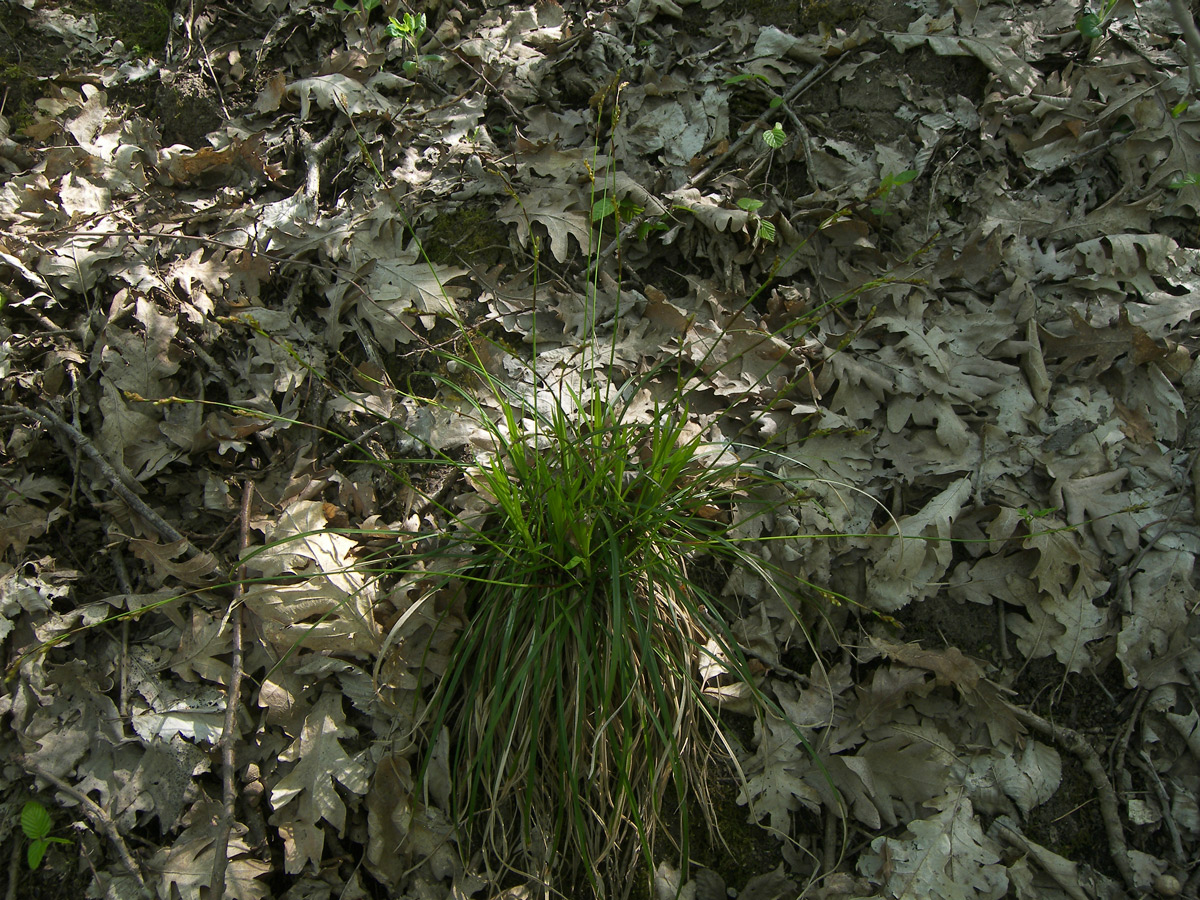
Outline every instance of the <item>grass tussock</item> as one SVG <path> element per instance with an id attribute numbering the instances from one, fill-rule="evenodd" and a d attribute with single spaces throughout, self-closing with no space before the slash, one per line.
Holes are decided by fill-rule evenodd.
<path id="1" fill-rule="evenodd" d="M 522 405 L 479 366 L 471 366 L 502 411 L 497 418 L 482 414 L 495 448 L 466 470 L 467 478 L 485 502 L 481 510 L 459 519 L 453 550 L 466 560 L 456 575 L 457 606 L 464 622 L 426 715 L 430 736 L 448 732 L 456 818 L 474 843 L 548 885 L 587 879 L 597 894 L 624 893 L 638 848 L 651 870 L 661 838 L 668 834 L 674 857 L 688 859 L 690 797 L 706 810 L 706 772 L 727 769 L 732 757 L 699 674 L 703 667 L 722 669 L 752 685 L 745 658 L 731 632 L 723 602 L 695 566 L 763 566 L 731 533 L 750 487 L 768 476 L 728 445 L 710 445 L 690 418 L 685 396 L 638 419 L 598 388 L 564 392 Z"/>

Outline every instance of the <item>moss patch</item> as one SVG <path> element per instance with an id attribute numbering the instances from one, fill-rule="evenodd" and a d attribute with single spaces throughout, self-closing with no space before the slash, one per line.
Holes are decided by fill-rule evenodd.
<path id="1" fill-rule="evenodd" d="M 457 265 L 467 262 L 475 266 L 489 267 L 495 265 L 509 254 L 507 229 L 497 220 L 495 211 L 485 206 L 466 206 L 454 211 L 439 215 L 422 239 L 424 251 L 432 262 L 440 264 Z"/>
<path id="2" fill-rule="evenodd" d="M 780 841 L 767 829 L 749 820 L 749 809 L 736 802 L 739 790 L 731 771 L 724 777 L 715 776 L 709 779 L 708 790 L 715 822 L 715 833 L 711 835 L 704 823 L 704 816 L 697 799 L 693 796 L 689 803 L 690 831 L 689 878 L 694 878 L 699 870 L 706 869 L 719 876 L 728 889 L 741 890 L 751 879 L 773 871 L 783 862 Z M 651 900 L 648 875 L 644 861 L 640 861 L 632 884 L 629 900 Z M 664 838 L 660 843 L 660 852 L 670 846 Z M 670 804 L 673 795 L 668 791 L 665 801 Z"/>
<path id="3" fill-rule="evenodd" d="M 80 8 L 95 12 L 98 30 L 121 41 L 130 52 L 137 56 L 154 56 L 161 55 L 169 35 L 170 13 L 165 0 L 106 0 L 102 2 L 89 1 L 76 3 Z"/>
<path id="4" fill-rule="evenodd" d="M 806 31 L 815 29 L 821 25 L 845 27 L 867 14 L 865 4 L 848 0 L 788 0 L 782 3 L 771 0 L 741 0 L 735 4 L 735 14 L 749 14 L 758 24 L 774 26 L 783 30 L 797 30 Z"/>
<path id="5" fill-rule="evenodd" d="M 41 94 L 37 74 L 21 64 L 7 61 L 0 68 L 0 80 L 6 85 L 8 94 L 6 112 L 14 132 L 18 132 L 32 121 L 33 104 Z"/>

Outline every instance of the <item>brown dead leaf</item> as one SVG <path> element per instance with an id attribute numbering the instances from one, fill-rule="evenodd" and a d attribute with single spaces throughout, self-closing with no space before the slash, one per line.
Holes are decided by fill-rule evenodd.
<path id="1" fill-rule="evenodd" d="M 168 544 L 162 544 L 155 540 L 139 539 L 131 539 L 128 544 L 134 555 L 151 565 L 158 577 L 164 580 L 169 577 L 177 578 L 185 584 L 196 586 L 208 584 L 207 576 L 217 570 L 218 566 L 216 559 L 211 553 L 204 552 L 180 561 L 175 561 L 175 557 L 184 552 L 187 544 L 186 539 Z"/>
<path id="2" fill-rule="evenodd" d="M 1005 690 L 987 679 L 980 664 L 953 647 L 942 650 L 925 650 L 915 643 L 897 644 L 872 636 L 869 643 L 888 658 L 909 666 L 934 672 L 938 685 L 953 685 L 967 703 L 982 713 L 989 733 L 994 741 L 1014 745 L 1018 743 L 1024 729 L 1001 700 Z"/>
<path id="3" fill-rule="evenodd" d="M 1121 431 L 1133 441 L 1140 444 L 1147 444 L 1155 441 L 1155 433 L 1153 427 L 1142 411 L 1128 408 L 1118 400 L 1114 403 L 1115 410 L 1123 423 Z"/>
<path id="4" fill-rule="evenodd" d="M 1136 367 L 1163 359 L 1168 355 L 1168 351 L 1153 340 L 1142 327 L 1130 323 L 1126 309 L 1121 307 L 1117 324 L 1099 328 L 1093 327 L 1074 307 L 1068 310 L 1076 332 L 1072 335 L 1059 336 L 1040 328 L 1046 357 L 1062 357 L 1064 369 L 1071 368 L 1087 360 L 1094 360 L 1079 372 L 1083 378 L 1108 370 L 1120 357 L 1128 355 Z"/>
<path id="5" fill-rule="evenodd" d="M 911 667 L 929 670 L 936 675 L 938 684 L 955 686 L 964 691 L 974 691 L 983 675 L 980 665 L 953 646 L 941 651 L 925 650 L 915 643 L 896 644 L 872 636 L 869 641 L 875 648 L 888 657 Z"/>

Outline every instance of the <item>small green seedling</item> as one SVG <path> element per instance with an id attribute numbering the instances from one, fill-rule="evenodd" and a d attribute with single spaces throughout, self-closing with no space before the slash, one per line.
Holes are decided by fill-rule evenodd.
<path id="1" fill-rule="evenodd" d="M 1082 36 L 1090 40 L 1095 41 L 1104 37 L 1110 17 L 1119 0 L 1105 0 L 1100 13 L 1088 11 L 1079 16 L 1076 22 L 1076 27 Z"/>
<path id="2" fill-rule="evenodd" d="M 664 214 L 655 219 L 650 219 L 640 222 L 637 227 L 636 233 L 638 240 L 645 241 L 651 233 L 670 231 L 669 219 L 672 217 L 668 214 Z M 680 209 L 690 212 L 691 210 L 685 207 L 675 207 L 672 209 Z"/>
<path id="3" fill-rule="evenodd" d="M 390 17 L 386 32 L 392 37 L 402 39 L 415 50 L 420 42 L 427 25 L 426 15 L 422 13 L 415 16 L 410 13 L 405 13 L 403 18 L 399 20 L 395 17 Z"/>
<path id="4" fill-rule="evenodd" d="M 1180 178 L 1169 183 L 1168 187 L 1174 190 L 1178 190 L 1190 186 L 1196 186 L 1200 185 L 1200 172 L 1190 172 L 1185 174 Z"/>
<path id="5" fill-rule="evenodd" d="M 70 840 L 50 836 L 52 820 L 44 805 L 34 799 L 25 803 L 22 809 L 20 820 L 23 833 L 30 842 L 27 852 L 27 861 L 30 869 L 35 870 L 39 867 L 46 851 L 51 843 L 71 844 Z"/>
<path id="6" fill-rule="evenodd" d="M 341 12 L 359 12 L 364 18 L 368 15 L 370 11 L 380 6 L 382 0 L 360 0 L 356 6 L 348 4 L 345 0 L 335 0 L 334 5 L 335 10 Z"/>
<path id="7" fill-rule="evenodd" d="M 917 170 L 909 169 L 896 174 L 886 173 L 876 194 L 882 201 L 880 206 L 871 208 L 872 212 L 881 217 L 888 216 L 887 202 L 890 194 L 895 187 L 906 184 L 914 180 L 918 174 Z"/>
<path id="8" fill-rule="evenodd" d="M 1060 511 L 1058 507 L 1049 508 L 1030 510 L 1022 508 L 1017 510 L 1018 513 L 1027 523 L 1033 520 L 1044 518 Z"/>
<path id="9" fill-rule="evenodd" d="M 1096 13 L 1089 12 L 1081 15 L 1076 24 L 1079 32 L 1085 37 L 1091 40 L 1099 39 L 1103 35 L 1102 20 Z"/>
<path id="10" fill-rule="evenodd" d="M 614 201 L 610 196 L 603 196 L 592 205 L 591 222 L 596 223 L 609 216 L 615 216 L 619 223 L 629 221 L 644 212 L 644 208 L 636 205 L 632 200 L 625 198 Z"/>
<path id="11" fill-rule="evenodd" d="M 772 150 L 777 150 L 781 148 L 786 141 L 787 137 L 781 123 L 777 122 L 773 128 L 767 129 L 762 133 L 762 138 L 765 144 Z"/>
<path id="12" fill-rule="evenodd" d="M 749 81 L 760 81 L 767 85 L 767 90 L 772 94 L 769 103 L 769 109 L 776 109 L 784 103 L 784 99 L 770 90 L 770 80 L 764 75 L 760 73 L 743 73 L 728 77 L 724 80 L 723 84 L 727 86 L 731 86 L 743 83 Z"/>
<path id="13" fill-rule="evenodd" d="M 755 213 L 763 206 L 763 201 L 752 198 L 743 198 L 737 201 L 738 207 L 752 214 L 753 221 L 757 224 L 755 239 L 770 243 L 774 241 L 776 233 L 775 224 L 762 218 Z"/>
<path id="14" fill-rule="evenodd" d="M 412 76 L 419 70 L 422 63 L 436 61 L 441 58 L 435 54 L 423 55 L 416 54 L 427 27 L 426 15 L 422 13 L 415 15 L 406 12 L 401 19 L 390 17 L 387 27 L 387 34 L 391 37 L 401 39 L 413 51 L 413 58 L 406 60 L 401 66 L 407 75 Z"/>

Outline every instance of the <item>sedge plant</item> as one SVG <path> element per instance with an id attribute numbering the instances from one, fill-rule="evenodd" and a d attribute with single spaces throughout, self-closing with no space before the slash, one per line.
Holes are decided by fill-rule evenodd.
<path id="1" fill-rule="evenodd" d="M 455 524 L 413 569 L 451 573 L 434 590 L 447 592 L 458 635 L 423 709 L 414 714 L 414 739 L 426 747 L 418 778 L 448 745 L 452 813 L 466 847 L 485 847 L 491 858 L 542 883 L 579 890 L 585 883 L 596 896 L 627 895 L 639 861 L 652 873 L 664 834 L 686 873 L 694 808 L 714 827 L 708 788 L 712 778 L 741 778 L 733 743 L 699 673 L 718 670 L 737 681 L 755 713 L 787 719 L 760 686 L 732 624 L 737 614 L 720 592 L 726 577 L 738 568 L 752 572 L 799 618 L 798 597 L 839 599 L 768 564 L 738 527 L 798 497 L 797 485 L 771 471 L 796 470 L 784 456 L 730 436 L 710 443 L 692 413 L 695 387 L 739 357 L 716 363 L 716 341 L 698 363 L 658 366 L 617 388 L 603 373 L 614 373 L 615 338 L 604 337 L 590 308 L 582 373 L 550 386 L 538 369 L 536 291 L 531 355 L 524 386 L 494 373 L 479 348 L 484 339 L 451 313 L 460 336 L 453 350 L 435 350 L 453 377 L 437 378 L 447 406 L 472 412 L 491 448 L 465 461 L 430 452 L 464 474 L 483 502 L 466 513 L 442 510 Z M 589 167 L 593 224 L 636 218 L 637 212 Z M 822 317 L 885 279 L 836 298 L 760 340 L 779 338 L 799 347 Z M 588 296 L 600 293 L 599 230 L 594 228 L 588 258 Z M 725 320 L 731 330 L 770 282 L 770 277 Z M 814 235 L 850 211 L 841 209 L 819 224 Z M 615 127 L 620 97 L 612 105 Z"/>
<path id="2" fill-rule="evenodd" d="M 715 667 L 737 680 L 757 713 L 780 715 L 771 698 L 759 689 L 747 653 L 731 627 L 737 613 L 721 595 L 722 579 L 738 568 L 751 569 L 792 607 L 802 587 L 769 565 L 737 534 L 746 517 L 770 511 L 764 495 L 794 499 L 796 488 L 769 474 L 762 452 L 733 438 L 710 443 L 692 415 L 693 389 L 701 372 L 721 369 L 707 358 L 683 372 L 660 367 L 618 388 L 600 374 L 546 385 L 532 362 L 523 388 L 493 373 L 462 322 L 461 352 L 441 352 L 451 377 L 438 379 L 447 405 L 472 411 L 491 448 L 459 466 L 483 502 L 464 514 L 445 510 L 455 524 L 419 568 L 452 573 L 435 590 L 448 592 L 457 634 L 443 673 L 433 683 L 414 736 L 427 747 L 420 773 L 424 778 L 439 746 L 448 748 L 452 811 L 466 845 L 483 848 L 503 866 L 577 893 L 585 883 L 596 896 L 625 895 L 640 861 L 652 873 L 664 834 L 686 871 L 694 809 L 712 826 L 709 780 L 738 773 L 733 744 L 699 674 Z M 611 372 L 614 368 L 592 321 L 586 372 Z M 665 399 L 638 407 L 629 400 L 665 388 Z M 591 208 L 617 210 L 619 202 L 604 192 Z M 798 342 L 808 332 L 801 322 L 784 329 Z"/>
<path id="3" fill-rule="evenodd" d="M 460 522 L 455 542 L 470 560 L 455 576 L 465 621 L 428 711 L 431 734 L 448 729 L 459 819 L 507 860 L 520 854 L 544 881 L 560 870 L 576 870 L 600 893 L 631 867 L 630 851 L 639 847 L 648 863 L 665 820 L 671 819 L 681 858 L 688 859 L 689 797 L 703 796 L 706 772 L 723 770 L 731 755 L 697 676 L 705 661 L 716 660 L 748 676 L 748 667 L 707 571 L 711 566 L 763 565 L 731 536 L 734 511 L 755 476 L 734 451 L 711 448 L 691 425 L 686 395 L 636 421 L 598 388 L 583 387 L 531 408 L 520 406 L 499 389 L 500 418 L 484 420 L 496 449 L 469 471 L 470 480 L 486 502 L 486 510 Z M 471 367 L 486 385 L 486 369 Z"/>

